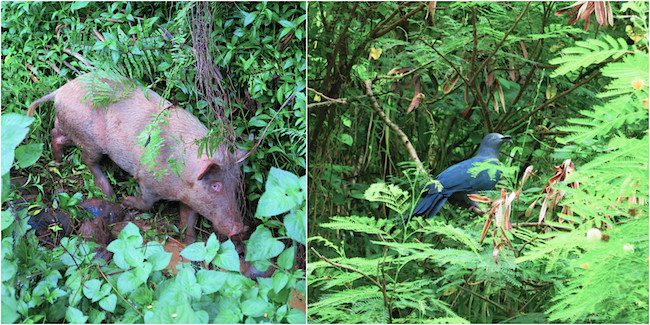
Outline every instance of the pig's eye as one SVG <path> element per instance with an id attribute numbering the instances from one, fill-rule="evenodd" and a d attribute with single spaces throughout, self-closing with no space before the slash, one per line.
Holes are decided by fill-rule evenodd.
<path id="1" fill-rule="evenodd" d="M 221 182 L 213 182 L 211 186 L 212 191 L 216 192 L 220 192 L 222 190 L 222 186 L 223 186 Z"/>

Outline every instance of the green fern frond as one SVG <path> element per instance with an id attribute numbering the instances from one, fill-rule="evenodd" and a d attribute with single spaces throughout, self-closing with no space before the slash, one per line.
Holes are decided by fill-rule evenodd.
<path id="1" fill-rule="evenodd" d="M 586 253 L 580 256 L 570 268 L 574 275 L 567 286 L 563 287 L 553 299 L 554 304 L 548 309 L 549 320 L 567 322 L 607 322 L 614 320 L 619 323 L 645 323 L 648 319 L 648 218 L 645 217 L 628 222 L 609 231 L 610 238 L 608 242 L 599 241 L 584 246 Z"/>
<path id="2" fill-rule="evenodd" d="M 629 124 L 637 122 L 647 117 L 647 110 L 643 109 L 640 103 L 636 103 L 625 97 L 621 97 L 611 101 L 604 105 L 595 105 L 591 109 L 581 110 L 580 113 L 585 117 L 577 118 L 571 118 L 566 121 L 571 124 L 557 129 L 571 134 L 557 140 L 564 145 L 571 142 L 581 144 L 611 134 L 611 130 L 620 128 L 625 124 Z"/>
<path id="3" fill-rule="evenodd" d="M 87 87 L 87 91 L 82 100 L 89 100 L 93 107 L 103 108 L 127 98 L 136 90 L 137 84 L 133 81 L 125 77 L 114 68 L 106 67 L 100 69 L 96 69 L 82 76 L 80 79 Z"/>
<path id="4" fill-rule="evenodd" d="M 372 202 L 377 202 L 384 203 L 389 208 L 399 214 L 403 214 L 409 207 L 409 202 L 410 194 L 407 192 L 402 190 L 397 186 L 392 184 L 378 183 L 374 183 L 365 191 L 364 196 L 365 199 Z"/>
<path id="5" fill-rule="evenodd" d="M 606 35 L 600 39 L 592 39 L 574 42 L 576 46 L 563 49 L 560 57 L 550 60 L 549 64 L 561 65 L 551 73 L 551 77 L 555 77 L 563 75 L 591 65 L 600 63 L 611 58 L 616 59 L 629 52 L 629 47 L 623 38 L 615 39 L 609 35 Z"/>
<path id="6" fill-rule="evenodd" d="M 633 54 L 624 58 L 622 62 L 613 62 L 604 67 L 601 71 L 604 76 L 609 77 L 614 79 L 607 86 L 607 91 L 598 94 L 598 97 L 603 98 L 629 94 L 636 94 L 638 99 L 644 99 L 648 97 L 648 83 L 649 57 L 647 53 L 639 52 Z"/>
<path id="7" fill-rule="evenodd" d="M 319 226 L 325 228 L 336 230 L 344 230 L 368 234 L 378 235 L 390 238 L 391 236 L 390 229 L 393 229 L 394 224 L 391 220 L 385 219 L 378 219 L 362 216 L 356 216 L 339 216 L 331 217 L 329 222 L 320 224 Z"/>
<path id="8" fill-rule="evenodd" d="M 327 305 L 329 307 L 345 305 L 350 306 L 362 301 L 366 301 L 372 299 L 382 299 L 382 294 L 376 286 L 360 286 L 355 288 L 324 295 L 320 300 L 310 305 L 310 309 L 317 309 Z"/>
<path id="9" fill-rule="evenodd" d="M 543 34 L 536 34 L 538 33 L 529 34 L 523 39 L 537 40 L 541 39 L 564 38 L 569 35 L 585 34 L 586 32 L 579 28 L 572 26 L 564 24 L 551 24 L 545 28 Z"/>

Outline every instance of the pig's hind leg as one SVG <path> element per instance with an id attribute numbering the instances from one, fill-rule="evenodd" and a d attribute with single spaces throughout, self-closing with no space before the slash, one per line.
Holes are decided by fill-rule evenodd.
<path id="1" fill-rule="evenodd" d="M 52 138 L 51 146 L 52 148 L 52 152 L 54 160 L 58 163 L 62 163 L 63 152 L 64 148 L 69 145 L 73 144 L 70 138 L 65 135 L 61 128 L 59 123 L 58 118 L 55 118 L 54 127 L 51 132 Z"/>
<path id="2" fill-rule="evenodd" d="M 158 199 L 158 196 L 145 185 L 140 182 L 140 187 L 142 195 L 138 197 L 134 196 L 129 196 L 125 198 L 122 204 L 126 207 L 133 208 L 141 211 L 145 211 L 149 210 Z"/>
<path id="3" fill-rule="evenodd" d="M 114 196 L 114 192 L 111 185 L 109 181 L 105 175 L 101 170 L 100 166 L 100 162 L 102 157 L 102 153 L 96 153 L 86 149 L 82 153 L 82 159 L 92 173 L 94 177 L 95 183 L 102 191 L 109 198 Z"/>

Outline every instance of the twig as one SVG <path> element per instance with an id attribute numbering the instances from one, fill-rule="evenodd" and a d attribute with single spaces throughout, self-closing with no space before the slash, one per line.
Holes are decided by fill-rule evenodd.
<path id="1" fill-rule="evenodd" d="M 419 6 L 410 12 L 406 14 L 392 24 L 380 31 L 374 31 L 374 33 L 371 32 L 370 37 L 374 39 L 382 36 L 389 32 L 397 26 L 421 10 L 427 5 L 425 4 L 420 4 Z"/>
<path id="2" fill-rule="evenodd" d="M 434 43 L 429 45 L 452 69 L 456 72 L 463 82 L 467 87 L 474 95 L 476 99 L 480 105 L 481 113 L 483 116 L 484 127 L 486 128 L 486 131 L 491 131 L 492 127 L 491 122 L 489 118 L 489 111 L 487 107 L 487 103 L 484 100 L 480 91 L 473 86 L 473 81 L 469 80 L 463 76 L 460 70 L 448 59 L 441 53 L 437 50 Z"/>
<path id="3" fill-rule="evenodd" d="M 96 30 L 98 29 L 94 29 L 93 32 L 97 39 L 103 42 L 105 41 L 105 38 Z"/>
<path id="4" fill-rule="evenodd" d="M 334 262 L 319 253 L 311 246 L 311 250 L 321 259 L 333 266 L 347 270 L 357 273 L 361 275 L 370 281 L 376 286 L 377 286 L 382 293 L 383 294 L 384 304 L 390 316 L 391 309 L 390 311 L 390 304 L 389 299 L 384 286 L 378 280 L 373 278 L 369 275 L 362 271 L 349 266 Z"/>
<path id="5" fill-rule="evenodd" d="M 562 229 L 569 230 L 573 230 L 575 229 L 568 226 L 551 225 L 544 223 L 539 224 L 538 222 L 521 222 L 519 223 L 514 223 L 513 222 L 512 227 L 544 227 L 548 226 L 549 227 Z"/>
<path id="6" fill-rule="evenodd" d="M 504 307 L 491 300 L 490 299 L 479 294 L 462 286 L 460 288 L 465 291 L 470 293 L 470 294 L 474 295 L 480 299 L 485 301 L 504 311 L 504 312 L 508 312 L 508 310 Z"/>
<path id="7" fill-rule="evenodd" d="M 62 62 L 65 66 L 69 68 L 77 74 L 80 75 L 81 73 L 81 72 L 65 60 L 62 60 Z"/>
<path id="8" fill-rule="evenodd" d="M 480 74 L 480 72 L 483 68 L 488 62 L 496 53 L 507 39 L 511 32 L 514 30 L 518 23 L 523 17 L 525 13 L 526 13 L 531 2 L 527 2 L 526 6 L 525 6 L 520 15 L 516 18 L 514 22 L 508 31 L 504 35 L 500 41 L 495 47 L 493 51 L 487 56 L 485 60 L 482 61 L 481 65 L 477 68 L 475 73 L 470 80 L 470 83 L 473 83 Z"/>
<path id="9" fill-rule="evenodd" d="M 76 52 L 73 52 L 69 49 L 63 49 L 63 52 L 69 55 L 72 55 L 84 64 L 89 67 L 92 67 L 92 64 L 87 60 L 80 54 Z"/>
<path id="10" fill-rule="evenodd" d="M 416 167 L 421 173 L 428 174 L 417 154 L 417 152 L 406 134 L 393 122 L 390 119 L 381 108 L 378 102 L 373 93 L 372 88 L 372 81 L 367 79 L 364 83 L 366 94 L 370 97 L 371 101 L 371 106 L 388 126 L 399 135 L 409 154 L 416 165 Z"/>
<path id="11" fill-rule="evenodd" d="M 290 101 L 295 97 L 295 93 L 294 93 L 286 99 L 284 103 L 281 106 L 276 112 L 272 118 L 267 124 L 260 136 L 257 142 L 250 151 L 249 151 L 243 156 L 236 161 L 236 163 L 238 163 L 242 162 L 257 150 L 267 131 L 273 121 L 277 116 Z"/>
<path id="12" fill-rule="evenodd" d="M 100 273 L 102 276 L 115 292 L 124 301 L 134 310 L 141 316 L 143 316 L 143 314 L 124 297 L 114 285 L 110 282 L 105 274 L 98 265 L 96 268 Z"/>
<path id="13" fill-rule="evenodd" d="M 579 87 L 590 82 L 592 80 L 599 74 L 594 72 L 590 77 L 583 80 L 575 84 L 570 88 L 558 94 L 552 98 L 541 104 L 527 114 L 516 122 L 510 124 L 510 129 L 514 129 L 521 124 L 526 122 L 528 119 L 530 117 L 539 111 L 543 109 L 557 100 L 567 95 L 572 92 Z"/>
<path id="14" fill-rule="evenodd" d="M 348 104 L 347 99 L 343 98 L 340 99 L 336 98 L 331 98 L 320 92 L 312 88 L 307 87 L 307 90 L 313 92 L 319 96 L 327 100 L 327 101 L 323 102 L 319 102 L 311 104 L 308 105 L 308 109 L 309 108 L 317 106 L 327 106 L 337 104 L 341 104 L 345 105 Z"/>

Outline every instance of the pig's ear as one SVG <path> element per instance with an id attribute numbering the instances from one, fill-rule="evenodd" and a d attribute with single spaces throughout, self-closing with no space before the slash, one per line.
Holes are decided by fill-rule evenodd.
<path id="1" fill-rule="evenodd" d="M 240 149 L 237 149 L 235 153 L 236 162 L 239 163 L 241 163 L 245 161 L 248 156 L 248 151 Z"/>
<path id="2" fill-rule="evenodd" d="M 197 180 L 201 180 L 207 175 L 211 173 L 214 173 L 219 171 L 220 167 L 216 164 L 214 162 L 210 162 L 210 163 L 206 165 L 204 169 L 200 172 L 197 178 Z"/>

